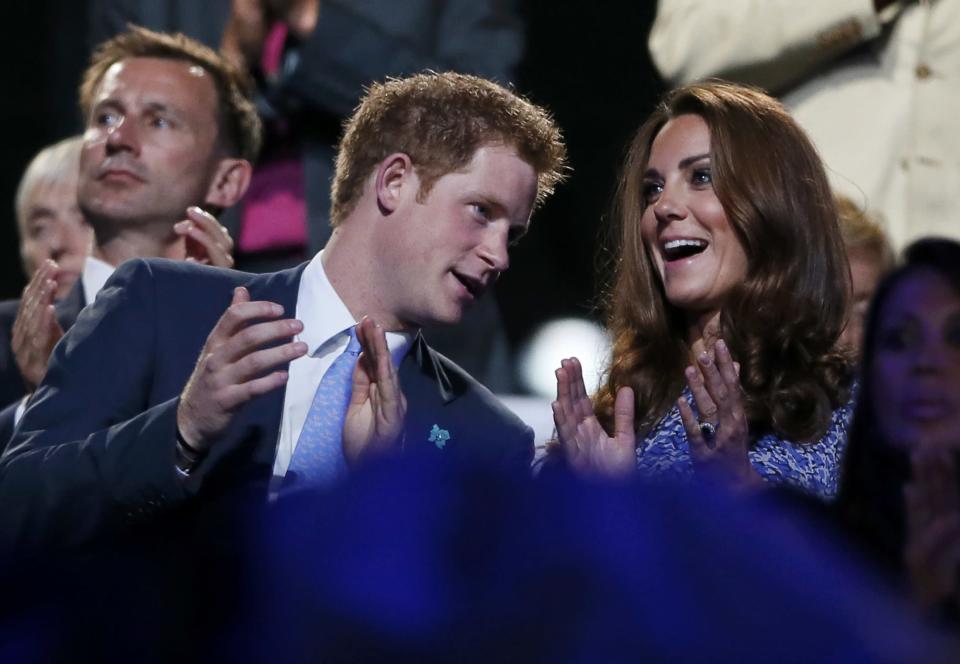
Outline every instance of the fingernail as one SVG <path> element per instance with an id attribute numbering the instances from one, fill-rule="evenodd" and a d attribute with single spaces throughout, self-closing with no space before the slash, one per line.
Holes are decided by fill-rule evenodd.
<path id="1" fill-rule="evenodd" d="M 708 353 L 704 352 L 699 355 L 698 360 L 701 364 L 705 366 L 709 366 L 712 361 Z"/>
<path id="2" fill-rule="evenodd" d="M 716 345 L 717 349 L 723 352 L 727 352 L 727 347 L 724 341 L 721 339 L 716 342 Z"/>
<path id="3" fill-rule="evenodd" d="M 280 305 L 276 304 L 272 304 L 270 310 L 273 315 L 279 315 L 283 313 L 283 309 Z"/>
<path id="4" fill-rule="evenodd" d="M 685 371 L 686 377 L 691 380 L 696 380 L 698 376 L 698 372 L 694 366 L 688 366 Z"/>
<path id="5" fill-rule="evenodd" d="M 187 220 L 183 220 L 178 222 L 173 227 L 178 230 L 186 230 L 191 226 L 191 222 Z"/>

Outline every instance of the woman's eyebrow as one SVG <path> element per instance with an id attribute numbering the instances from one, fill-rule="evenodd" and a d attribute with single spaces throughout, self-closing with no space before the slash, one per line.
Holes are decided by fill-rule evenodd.
<path id="1" fill-rule="evenodd" d="M 711 157 L 709 153 L 705 153 L 684 158 L 678 164 L 678 169 L 684 169 L 697 162 L 703 159 Z"/>

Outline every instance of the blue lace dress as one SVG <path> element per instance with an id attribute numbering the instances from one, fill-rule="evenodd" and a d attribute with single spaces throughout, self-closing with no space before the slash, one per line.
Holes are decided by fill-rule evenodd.
<path id="1" fill-rule="evenodd" d="M 826 499 L 835 498 L 838 488 L 839 474 L 853 408 L 853 400 L 833 412 L 830 425 L 824 436 L 816 443 L 800 444 L 770 435 L 766 435 L 757 440 L 748 454 L 751 464 L 760 476 L 770 483 L 792 486 L 806 493 Z M 692 479 L 694 469 L 685 432 L 677 406 L 675 404 L 668 413 L 658 421 L 651 431 L 637 447 L 638 468 L 641 473 L 650 476 L 666 476 L 683 480 Z M 692 403 L 691 395 L 687 387 L 682 394 Z"/>

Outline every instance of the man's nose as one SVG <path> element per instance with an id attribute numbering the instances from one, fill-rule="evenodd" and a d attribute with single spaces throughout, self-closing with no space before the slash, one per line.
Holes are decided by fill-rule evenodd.
<path id="1" fill-rule="evenodd" d="M 139 153 L 139 134 L 135 122 L 129 121 L 126 117 L 122 117 L 117 120 L 115 124 L 107 128 L 106 141 L 108 148 L 115 150 L 128 150 L 135 153 Z"/>
<path id="2" fill-rule="evenodd" d="M 914 373 L 938 373 L 945 370 L 948 365 L 949 360 L 947 355 L 950 351 L 947 346 L 945 341 L 932 330 L 928 330 L 919 344 L 914 348 L 911 359 L 912 361 L 911 368 Z"/>
<path id="3" fill-rule="evenodd" d="M 65 253 L 65 249 L 64 232 L 62 227 L 62 223 L 54 223 L 49 231 L 48 242 L 48 246 L 50 258 L 59 262 L 60 257 Z"/>
<path id="4" fill-rule="evenodd" d="M 484 262 L 497 272 L 505 272 L 509 267 L 509 254 L 508 250 L 509 236 L 509 227 L 505 224 L 501 225 L 491 224 L 482 243 L 479 248 L 479 254 Z"/>

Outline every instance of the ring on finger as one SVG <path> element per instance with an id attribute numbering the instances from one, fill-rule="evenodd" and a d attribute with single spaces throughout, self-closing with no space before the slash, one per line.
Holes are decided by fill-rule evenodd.
<path id="1" fill-rule="evenodd" d="M 719 425 L 715 425 L 708 421 L 699 421 L 699 427 L 700 431 L 705 441 L 709 442 L 713 441 L 716 437 L 717 430 Z"/>

